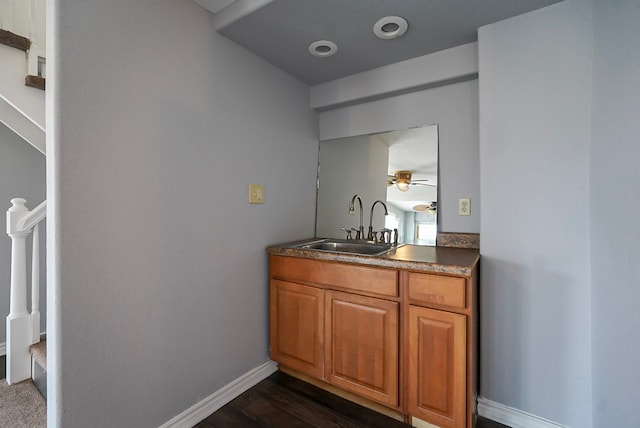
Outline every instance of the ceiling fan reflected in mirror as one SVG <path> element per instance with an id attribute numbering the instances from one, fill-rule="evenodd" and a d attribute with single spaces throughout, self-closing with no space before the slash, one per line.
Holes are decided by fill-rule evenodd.
<path id="1" fill-rule="evenodd" d="M 412 171 L 406 170 L 400 170 L 396 171 L 394 175 L 387 175 L 387 187 L 391 186 L 395 184 L 400 191 L 404 192 L 408 191 L 410 186 L 417 185 L 436 187 L 436 185 L 424 183 L 423 182 L 429 181 L 425 179 L 419 180 L 412 180 Z"/>
<path id="2" fill-rule="evenodd" d="M 433 215 L 436 214 L 437 210 L 437 203 L 435 200 L 430 203 L 415 205 L 412 209 L 419 212 L 426 212 Z"/>

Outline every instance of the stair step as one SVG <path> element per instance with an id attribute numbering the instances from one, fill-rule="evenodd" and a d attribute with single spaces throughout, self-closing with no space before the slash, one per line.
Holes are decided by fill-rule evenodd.
<path id="1" fill-rule="evenodd" d="M 25 85 L 28 86 L 39 89 L 44 90 L 45 90 L 45 78 L 43 77 L 31 75 L 27 75 L 25 78 Z"/>
<path id="2" fill-rule="evenodd" d="M 46 369 L 47 365 L 46 350 L 46 339 L 42 338 L 40 342 L 30 346 L 29 350 L 33 359 L 32 370 L 32 380 L 35 386 L 45 399 L 47 398 L 47 380 Z"/>
<path id="3" fill-rule="evenodd" d="M 30 346 L 29 349 L 33 359 L 41 366 L 44 371 L 46 371 L 47 364 L 46 345 L 46 338 L 37 343 Z"/>
<path id="4" fill-rule="evenodd" d="M 11 32 L 6 30 L 0 29 L 0 44 L 3 44 L 26 52 L 29 48 L 31 44 L 30 40 L 27 38 Z"/>

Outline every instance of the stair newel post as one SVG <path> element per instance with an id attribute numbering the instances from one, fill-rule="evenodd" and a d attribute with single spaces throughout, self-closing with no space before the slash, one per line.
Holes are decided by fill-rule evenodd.
<path id="1" fill-rule="evenodd" d="M 26 237 L 29 232 L 20 230 L 17 222 L 30 212 L 25 206 L 26 200 L 18 197 L 11 200 L 12 206 L 7 212 L 7 234 L 11 237 L 12 243 L 11 268 L 10 311 L 6 319 L 7 356 L 6 361 L 6 380 L 9 385 L 31 377 L 31 360 L 29 352 L 29 347 L 31 343 L 31 318 L 27 311 L 26 250 Z"/>
<path id="2" fill-rule="evenodd" d="M 39 224 L 36 224 L 33 229 L 32 240 L 33 238 L 32 253 L 31 294 L 32 298 L 31 307 L 31 323 L 32 327 L 31 342 L 33 344 L 40 342 L 40 317 L 41 315 L 39 310 L 40 302 L 39 294 L 40 288 L 40 283 L 39 279 L 40 275 L 39 250 Z"/>

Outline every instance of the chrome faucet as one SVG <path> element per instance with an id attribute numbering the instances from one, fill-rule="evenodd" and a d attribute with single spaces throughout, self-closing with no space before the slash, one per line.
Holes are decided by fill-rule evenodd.
<path id="1" fill-rule="evenodd" d="M 354 215 L 355 213 L 355 200 L 357 199 L 359 204 L 360 214 L 360 219 L 359 228 L 356 235 L 356 239 L 363 239 L 364 237 L 363 215 L 363 211 L 362 202 L 361 198 L 356 194 L 352 198 L 349 204 L 349 214 Z"/>
<path id="2" fill-rule="evenodd" d="M 382 201 L 381 200 L 377 200 L 372 204 L 370 212 L 370 224 L 368 230 L 368 234 L 367 239 L 372 241 L 373 237 L 373 225 L 372 227 L 373 215 L 374 207 L 379 203 L 384 207 L 385 213 L 384 215 L 386 216 L 389 214 L 388 211 L 386 204 Z"/>

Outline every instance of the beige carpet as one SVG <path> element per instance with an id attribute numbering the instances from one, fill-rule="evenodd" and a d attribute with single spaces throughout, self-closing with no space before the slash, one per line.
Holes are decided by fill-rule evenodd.
<path id="1" fill-rule="evenodd" d="M 46 402 L 31 380 L 27 380 L 13 385 L 8 385 L 5 379 L 0 379 L 0 427 L 23 428 L 46 428 Z"/>

